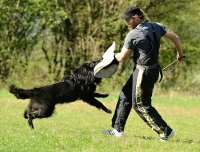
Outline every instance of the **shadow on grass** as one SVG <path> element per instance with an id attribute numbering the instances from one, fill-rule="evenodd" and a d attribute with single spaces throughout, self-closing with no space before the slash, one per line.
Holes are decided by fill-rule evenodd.
<path id="1" fill-rule="evenodd" d="M 191 139 L 189 140 L 188 140 L 174 139 L 176 140 L 173 139 L 169 139 L 171 140 L 167 141 L 164 142 L 170 142 L 169 141 L 171 142 L 183 143 L 188 144 L 200 144 L 200 141 L 195 141 Z M 133 137 L 142 139 L 147 140 L 155 140 L 159 141 L 159 138 L 150 137 L 142 136 L 136 136 L 136 135 Z M 163 142 L 161 141 L 160 141 L 161 143 Z"/>

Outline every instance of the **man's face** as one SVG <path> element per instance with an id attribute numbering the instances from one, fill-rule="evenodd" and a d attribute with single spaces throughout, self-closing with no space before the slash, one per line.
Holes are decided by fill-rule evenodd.
<path id="1" fill-rule="evenodd" d="M 127 19 L 126 20 L 126 25 L 130 27 L 132 29 L 134 29 L 137 25 L 136 21 L 135 16 L 132 16 Z"/>

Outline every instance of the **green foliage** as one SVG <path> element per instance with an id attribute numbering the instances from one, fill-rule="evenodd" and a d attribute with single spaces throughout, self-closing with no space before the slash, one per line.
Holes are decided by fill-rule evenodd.
<path id="1" fill-rule="evenodd" d="M 179 64 L 177 69 L 171 73 L 164 73 L 165 78 L 160 87 L 167 88 L 179 80 L 180 76 L 183 82 L 188 80 L 194 72 L 199 71 L 199 67 L 194 70 L 191 68 L 199 64 L 198 58 L 200 53 L 199 49 L 200 45 L 199 33 L 199 7 L 200 2 L 197 0 L 193 0 L 189 2 L 186 0 L 178 0 L 175 2 L 172 0 L 134 0 L 130 1 L 114 0 L 110 1 L 86 0 L 55 0 L 19 0 L 15 1 L 9 0 L 5 1 L 1 0 L 0 5 L 0 80 L 2 85 L 16 80 L 20 85 L 21 77 L 27 78 L 26 82 L 30 82 L 36 78 L 45 78 L 41 85 L 51 82 L 57 81 L 64 75 L 69 75 L 72 71 L 83 63 L 100 58 L 110 45 L 115 41 L 117 51 L 121 50 L 125 37 L 128 32 L 128 28 L 123 20 L 119 18 L 127 6 L 133 5 L 138 6 L 143 10 L 147 19 L 151 22 L 158 22 L 162 23 L 169 29 L 178 34 L 181 39 L 184 52 L 186 56 L 186 61 Z M 176 51 L 173 44 L 169 40 L 162 39 L 160 53 L 160 63 L 162 67 L 167 65 L 176 59 Z M 117 74 L 113 78 L 122 85 L 132 70 L 133 62 L 131 58 L 128 61 L 121 64 Z M 111 79 L 107 79 L 108 83 L 113 82 Z M 37 70 L 33 69 L 37 66 Z"/>
<path id="2" fill-rule="evenodd" d="M 0 22 L 1 27 L 0 34 L 0 72 L 1 77 L 4 81 L 8 76 L 11 76 L 14 71 L 16 66 L 20 66 L 22 69 L 22 71 L 25 70 L 28 63 L 28 61 L 34 46 L 37 41 L 37 36 L 38 32 L 35 29 L 36 16 L 35 12 L 31 13 L 28 8 L 28 7 L 32 7 L 31 3 L 28 2 L 30 1 L 12 1 L 8 0 L 10 1 L 1 1 L 0 10 L 1 17 Z"/>

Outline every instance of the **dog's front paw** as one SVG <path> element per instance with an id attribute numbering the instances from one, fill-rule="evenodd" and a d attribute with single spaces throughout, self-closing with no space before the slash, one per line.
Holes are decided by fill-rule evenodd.
<path id="1" fill-rule="evenodd" d="M 109 96 L 109 94 L 104 94 L 103 93 L 102 98 L 105 98 Z"/>
<path id="2" fill-rule="evenodd" d="M 112 112 L 109 108 L 106 112 L 111 114 Z"/>
<path id="3" fill-rule="evenodd" d="M 105 94 L 105 97 L 108 97 L 109 95 L 110 94 Z"/>

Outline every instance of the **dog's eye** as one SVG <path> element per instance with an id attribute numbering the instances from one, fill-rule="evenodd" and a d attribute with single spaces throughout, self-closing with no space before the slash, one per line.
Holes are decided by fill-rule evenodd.
<path id="1" fill-rule="evenodd" d="M 94 63 L 90 63 L 90 66 L 88 67 L 93 68 L 94 67 Z"/>

